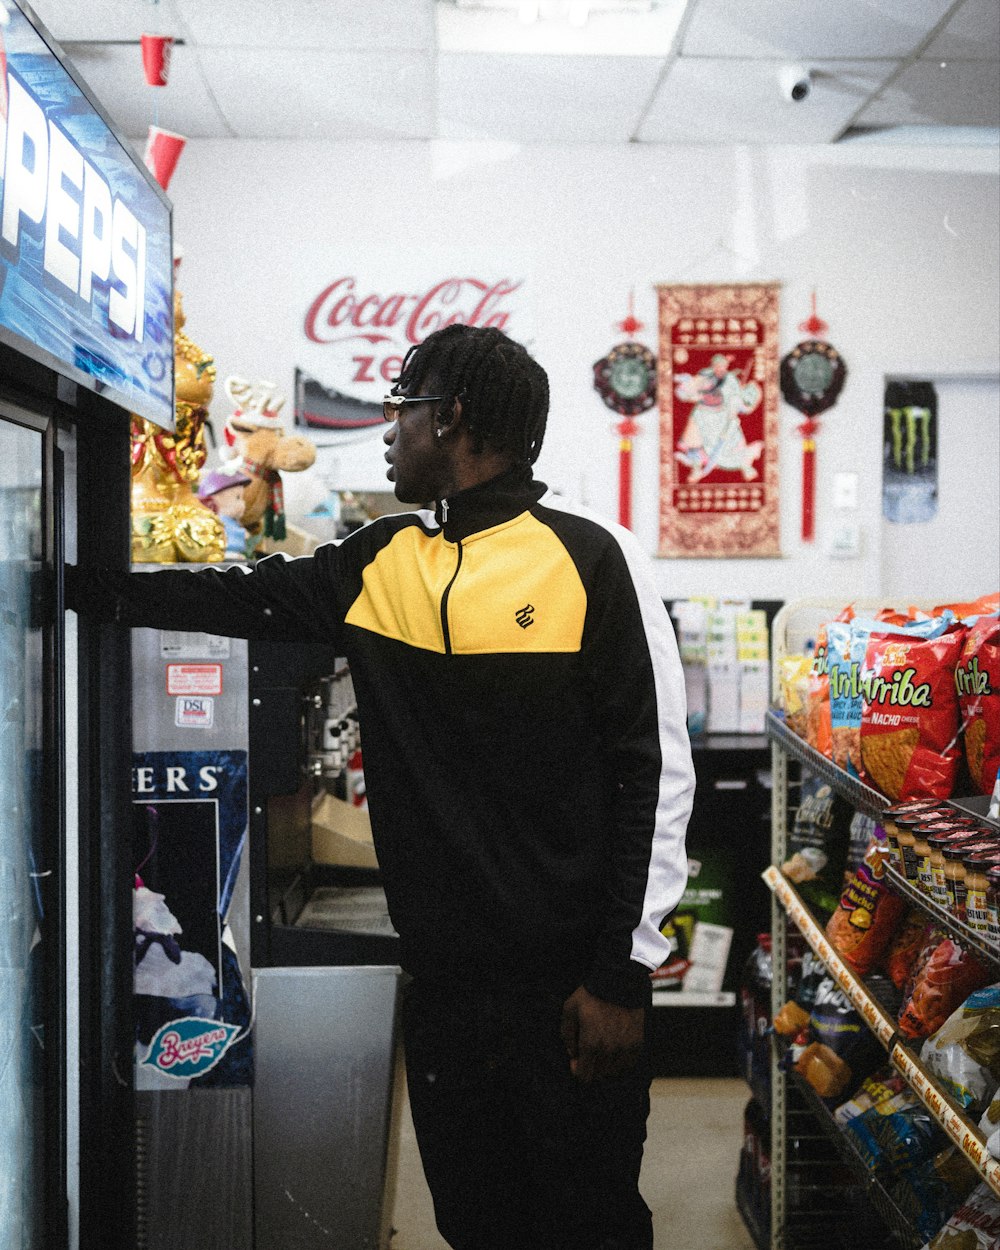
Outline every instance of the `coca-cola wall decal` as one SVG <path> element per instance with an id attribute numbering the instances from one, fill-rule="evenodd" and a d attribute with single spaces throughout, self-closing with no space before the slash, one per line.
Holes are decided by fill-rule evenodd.
<path id="1" fill-rule="evenodd" d="M 434 331 L 456 322 L 480 326 L 495 326 L 529 346 L 523 295 L 523 279 L 504 273 L 479 272 L 476 276 L 457 276 L 464 271 L 456 270 L 454 274 L 407 282 L 374 280 L 356 273 L 339 273 L 325 282 L 308 303 L 303 320 L 302 360 L 295 367 L 295 424 L 307 430 L 319 447 L 376 437 L 382 424 L 381 401 L 398 376 L 407 352 Z"/>

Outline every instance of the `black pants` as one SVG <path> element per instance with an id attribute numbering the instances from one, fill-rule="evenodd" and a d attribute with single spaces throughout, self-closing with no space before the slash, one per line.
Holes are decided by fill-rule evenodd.
<path id="1" fill-rule="evenodd" d="M 404 993 L 403 1024 L 409 1097 L 420 1152 L 440 1232 L 454 1250 L 653 1250 L 651 1215 L 637 1187 L 649 1107 L 649 1068 L 646 1062 L 627 1076 L 580 1085 L 572 1076 L 558 1029 L 564 993 L 413 984 Z"/>

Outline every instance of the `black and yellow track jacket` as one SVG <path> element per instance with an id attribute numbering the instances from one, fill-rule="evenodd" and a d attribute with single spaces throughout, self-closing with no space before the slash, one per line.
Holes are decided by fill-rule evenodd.
<path id="1" fill-rule="evenodd" d="M 686 880 L 685 832 L 694 790 L 682 674 L 670 620 L 653 585 L 646 558 L 628 532 L 575 509 L 517 469 L 423 511 L 384 517 L 306 558 L 269 557 L 248 568 L 157 571 L 113 580 L 116 619 L 128 624 L 268 640 L 332 643 L 349 660 L 358 702 L 372 827 L 391 917 L 401 939 L 401 964 L 415 976 L 555 984 L 569 992 L 581 983 L 600 998 L 632 1007 L 648 1002 L 649 974 L 669 953 L 659 925 L 680 899 Z"/>

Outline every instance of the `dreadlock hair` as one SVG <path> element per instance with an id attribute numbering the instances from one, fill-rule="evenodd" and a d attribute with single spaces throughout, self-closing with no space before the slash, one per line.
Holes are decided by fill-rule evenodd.
<path id="1" fill-rule="evenodd" d="M 495 327 L 478 327 L 455 323 L 434 332 L 409 350 L 392 391 L 416 394 L 431 373 L 447 404 L 460 399 L 463 418 L 473 438 L 473 450 L 480 452 L 487 445 L 510 456 L 516 465 L 531 465 L 537 460 L 544 436 L 549 403 L 548 378 L 543 368 L 529 355 L 526 349 Z"/>

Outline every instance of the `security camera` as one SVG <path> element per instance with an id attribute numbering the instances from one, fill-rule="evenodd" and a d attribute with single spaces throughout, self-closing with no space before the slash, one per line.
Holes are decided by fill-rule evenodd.
<path id="1" fill-rule="evenodd" d="M 809 69 L 799 65 L 783 66 L 780 72 L 780 84 L 783 97 L 789 101 L 801 102 L 808 98 L 812 89 L 812 74 Z"/>

